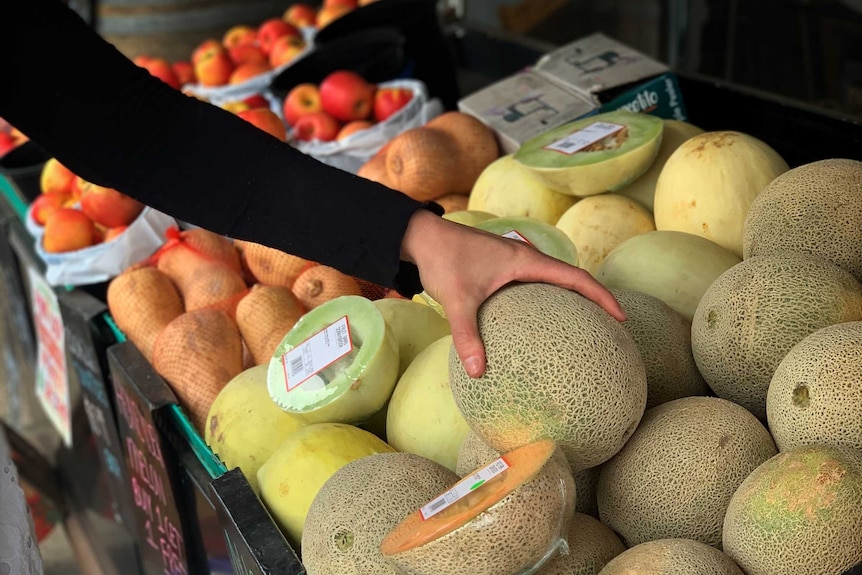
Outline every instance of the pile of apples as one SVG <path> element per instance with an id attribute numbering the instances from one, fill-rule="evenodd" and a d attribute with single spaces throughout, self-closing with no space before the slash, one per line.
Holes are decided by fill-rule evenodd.
<path id="1" fill-rule="evenodd" d="M 46 253 L 61 253 L 74 251 L 112 240 L 122 234 L 141 213 L 145 206 L 136 200 L 114 189 L 96 185 L 75 174 L 55 158 L 50 158 L 44 165 L 40 177 L 40 194 L 32 201 L 31 216 L 35 224 L 43 228 L 42 246 Z"/>
<path id="2" fill-rule="evenodd" d="M 10 125 L 0 118 L 0 158 L 3 158 L 8 153 L 22 145 L 30 139 L 27 136 L 14 127 Z"/>
<path id="3" fill-rule="evenodd" d="M 288 93 L 283 103 L 284 122 L 290 127 L 293 139 L 301 141 L 325 141 L 341 140 L 354 133 L 371 127 L 377 123 L 385 120 L 405 106 L 414 96 L 412 90 L 399 87 L 381 87 L 369 82 L 355 72 L 348 70 L 337 70 L 327 75 L 319 84 L 303 83 L 295 86 Z"/>

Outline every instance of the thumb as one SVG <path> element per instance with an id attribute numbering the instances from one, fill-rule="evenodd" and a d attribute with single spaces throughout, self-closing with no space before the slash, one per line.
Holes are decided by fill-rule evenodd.
<path id="1" fill-rule="evenodd" d="M 465 370 L 470 377 L 477 378 L 482 376 L 485 370 L 486 360 L 484 346 L 479 333 L 477 321 L 477 310 L 469 307 L 463 308 L 459 307 L 455 310 L 447 310 L 447 316 L 449 320 L 453 344 Z"/>

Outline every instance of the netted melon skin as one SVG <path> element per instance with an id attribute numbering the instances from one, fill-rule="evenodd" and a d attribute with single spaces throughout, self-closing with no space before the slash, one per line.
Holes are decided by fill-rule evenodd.
<path id="1" fill-rule="evenodd" d="M 396 452 L 373 454 L 351 462 L 334 473 L 315 496 L 306 517 L 302 538 L 302 559 L 308 575 L 328 575 L 336 573 L 340 575 L 398 575 L 397 569 L 385 560 L 379 549 L 380 543 L 389 531 L 405 517 L 457 482 L 457 475 L 442 465 L 423 457 L 408 453 Z"/>
<path id="2" fill-rule="evenodd" d="M 568 536 L 568 554 L 560 554 L 548 562 L 537 574 L 542 575 L 595 575 L 612 559 L 625 551 L 625 547 L 616 534 L 609 528 L 598 520 L 582 513 L 576 513 L 571 524 Z"/>
<path id="3" fill-rule="evenodd" d="M 556 450 L 536 476 L 461 527 L 421 546 L 387 557 L 405 575 L 492 575 L 515 574 L 549 560 L 565 545 L 576 503 L 576 489 L 569 465 L 560 451 Z"/>
<path id="4" fill-rule="evenodd" d="M 767 416 L 771 432 L 780 450 L 785 451 L 801 445 L 812 444 L 845 445 L 862 451 L 862 322 L 858 321 L 833 325 L 816 331 L 794 346 L 778 366 L 769 386 L 767 397 Z"/>
<path id="5" fill-rule="evenodd" d="M 665 403 L 646 412 L 638 429 L 623 449 L 602 467 L 598 489 L 599 515 L 603 522 L 620 534 L 628 547 L 653 540 L 675 538 L 689 539 L 720 548 L 724 514 L 734 492 L 751 471 L 778 452 L 765 426 L 745 409 L 726 400 L 712 397 L 688 397 Z"/>
<path id="6" fill-rule="evenodd" d="M 821 328 L 834 324 L 862 319 L 862 284 L 849 273 L 829 262 L 804 255 L 791 254 L 756 256 L 743 261 L 722 274 L 709 288 L 701 300 L 692 322 L 692 349 L 697 366 L 710 388 L 719 396 L 744 406 L 762 420 L 766 420 L 766 401 L 769 384 L 778 365 L 791 348 L 808 335 Z"/>
<path id="7" fill-rule="evenodd" d="M 613 559 L 600 571 L 598 575 L 744 575 L 743 571 L 728 555 L 713 547 L 695 541 L 683 539 L 663 539 L 643 543 L 627 550 Z"/>
<path id="8" fill-rule="evenodd" d="M 848 159 L 827 159 L 796 167 L 778 177 L 765 187 L 752 203 L 744 223 L 743 238 L 743 257 L 792 252 L 804 253 L 825 259 L 845 269 L 862 282 L 862 162 Z"/>
<path id="9" fill-rule="evenodd" d="M 748 575 L 839 575 L 851 567 L 862 563 L 862 455 L 854 450 L 832 446 L 804 446 L 778 454 L 760 466 L 742 483 L 730 502 L 723 528 L 724 549 Z"/>
<path id="10" fill-rule="evenodd" d="M 507 285 L 488 298 L 478 312 L 479 332 L 485 343 L 487 363 L 484 375 L 474 379 L 467 375 L 454 348 L 450 352 L 449 366 L 450 382 L 456 403 L 473 431 L 494 449 L 504 452 L 540 439 L 552 439 L 561 447 L 574 471 L 599 465 L 619 451 L 635 429 L 644 411 L 647 390 L 645 370 L 636 344 L 620 323 L 596 304 L 573 291 L 547 284 L 529 283 Z"/>

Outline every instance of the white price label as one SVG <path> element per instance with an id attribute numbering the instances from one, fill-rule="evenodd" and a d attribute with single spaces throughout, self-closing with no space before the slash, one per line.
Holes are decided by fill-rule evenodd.
<path id="1" fill-rule="evenodd" d="M 524 236 L 515 230 L 511 230 L 501 235 L 507 238 L 516 240 L 532 245 L 530 241 Z"/>
<path id="2" fill-rule="evenodd" d="M 626 126 L 605 122 L 596 122 L 586 127 L 544 147 L 544 149 L 556 151 L 568 154 L 572 154 L 577 152 L 623 130 Z"/>
<path id="3" fill-rule="evenodd" d="M 439 496 L 421 508 L 420 513 L 423 519 L 426 520 L 444 510 L 471 493 L 509 468 L 507 462 L 501 457 L 485 467 L 466 477 L 449 490 Z"/>
<path id="4" fill-rule="evenodd" d="M 291 391 L 342 357 L 350 353 L 353 348 L 350 333 L 348 318 L 345 316 L 308 338 L 296 347 L 282 356 L 287 391 Z"/>

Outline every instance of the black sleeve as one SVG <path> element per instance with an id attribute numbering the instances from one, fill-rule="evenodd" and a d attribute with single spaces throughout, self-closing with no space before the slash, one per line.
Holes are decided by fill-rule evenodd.
<path id="1" fill-rule="evenodd" d="M 58 0 L 0 0 L 0 22 L 4 23 L 0 41 L 0 115 L 83 178 L 116 189 L 178 219 L 233 238 L 254 241 L 330 266 L 410 295 L 422 290 L 415 266 L 399 260 L 400 244 L 410 216 L 422 206 L 443 213 L 435 203 L 423 204 L 386 187 L 320 163 L 226 111 L 172 89 L 137 66 L 88 27 L 80 17 Z"/>

